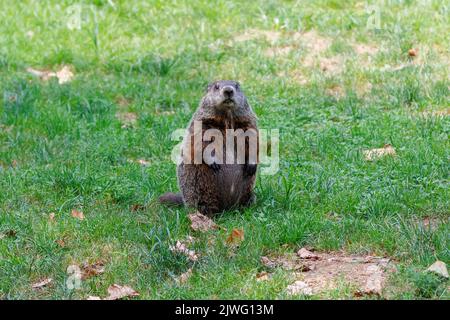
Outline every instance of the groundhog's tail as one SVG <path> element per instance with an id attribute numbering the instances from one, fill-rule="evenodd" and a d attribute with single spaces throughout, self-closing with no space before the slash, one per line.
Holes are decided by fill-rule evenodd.
<path id="1" fill-rule="evenodd" d="M 169 192 L 159 197 L 159 202 L 163 204 L 174 205 L 182 205 L 184 204 L 183 199 L 180 193 L 173 193 Z"/>

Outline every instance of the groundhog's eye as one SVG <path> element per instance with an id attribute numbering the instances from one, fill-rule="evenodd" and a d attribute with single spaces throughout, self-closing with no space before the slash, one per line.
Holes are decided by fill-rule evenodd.
<path id="1" fill-rule="evenodd" d="M 236 82 L 235 86 L 237 90 L 240 90 L 240 86 L 239 83 Z"/>
<path id="2" fill-rule="evenodd" d="M 217 90 L 219 89 L 219 84 L 216 83 L 214 86 L 214 89 Z"/>

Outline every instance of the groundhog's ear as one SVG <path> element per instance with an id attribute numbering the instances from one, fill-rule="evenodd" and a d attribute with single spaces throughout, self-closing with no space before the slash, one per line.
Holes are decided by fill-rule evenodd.
<path id="1" fill-rule="evenodd" d="M 215 82 L 211 82 L 213 83 L 209 83 L 206 88 L 206 92 L 210 91 L 210 90 L 215 84 Z"/>

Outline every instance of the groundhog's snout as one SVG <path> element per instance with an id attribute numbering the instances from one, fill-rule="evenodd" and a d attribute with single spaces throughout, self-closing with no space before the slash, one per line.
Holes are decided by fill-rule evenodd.
<path id="1" fill-rule="evenodd" d="M 222 89 L 222 93 L 225 98 L 229 99 L 233 97 L 235 93 L 235 89 L 231 86 L 224 86 Z"/>

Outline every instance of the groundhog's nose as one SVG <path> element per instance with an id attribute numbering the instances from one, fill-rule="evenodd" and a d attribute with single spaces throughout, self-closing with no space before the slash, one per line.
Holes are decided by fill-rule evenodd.
<path id="1" fill-rule="evenodd" d="M 230 98 L 233 97 L 234 93 L 234 88 L 231 86 L 224 86 L 222 90 L 223 94 L 226 98 Z"/>

